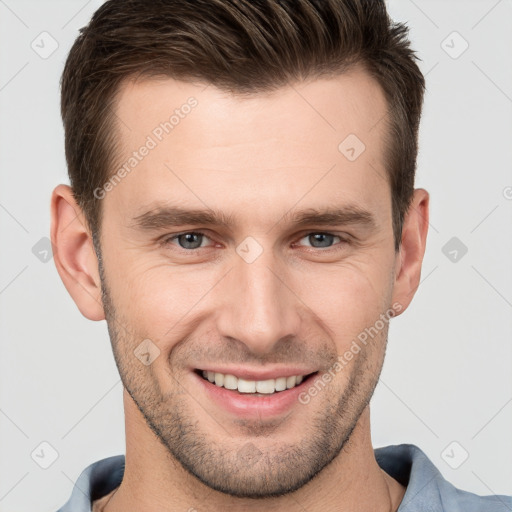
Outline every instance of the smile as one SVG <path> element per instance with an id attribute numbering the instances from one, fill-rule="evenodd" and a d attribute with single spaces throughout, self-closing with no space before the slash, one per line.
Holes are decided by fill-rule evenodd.
<path id="1" fill-rule="evenodd" d="M 204 370 L 197 370 L 197 373 L 205 379 L 218 387 L 244 394 L 263 395 L 269 395 L 291 389 L 299 385 L 306 379 L 318 372 L 305 375 L 298 375 L 261 380 L 249 380 L 238 377 L 234 375 Z"/>

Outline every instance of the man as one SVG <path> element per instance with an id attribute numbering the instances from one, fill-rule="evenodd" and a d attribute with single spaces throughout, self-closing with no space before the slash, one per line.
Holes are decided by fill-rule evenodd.
<path id="1" fill-rule="evenodd" d="M 428 192 L 413 188 L 424 80 L 408 42 L 406 26 L 389 21 L 384 3 L 373 0 L 158 0 L 109 1 L 99 8 L 70 51 L 62 78 L 62 111 L 71 188 L 60 184 L 52 196 L 52 236 L 58 273 L 83 315 L 92 320 L 106 320 L 124 391 L 127 454 L 97 462 L 83 472 L 62 512 L 221 511 L 511 511 L 512 499 L 505 496 L 481 497 L 453 488 L 417 446 L 403 445 L 372 449 L 369 404 L 382 368 L 390 319 L 406 310 L 418 286 L 428 227 Z"/>

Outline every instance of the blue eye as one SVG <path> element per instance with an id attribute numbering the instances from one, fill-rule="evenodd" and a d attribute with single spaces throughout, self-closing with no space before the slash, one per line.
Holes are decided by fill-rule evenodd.
<path id="1" fill-rule="evenodd" d="M 162 242 L 163 245 L 178 245 L 178 248 L 191 252 L 201 248 L 207 247 L 206 241 L 211 239 L 201 232 L 185 232 L 166 237 Z M 339 236 L 330 233 L 320 232 L 310 232 L 301 238 L 300 241 L 307 239 L 309 244 L 305 247 L 311 247 L 315 249 L 324 250 L 329 249 L 335 245 L 342 245 L 350 243 L 349 241 L 344 239 Z M 336 238 L 341 242 L 334 243 Z"/>
<path id="2" fill-rule="evenodd" d="M 312 244 L 311 246 L 315 248 L 323 248 L 327 247 L 328 248 L 332 246 L 333 240 L 335 238 L 342 240 L 340 237 L 329 233 L 324 233 L 318 232 L 320 233 L 311 233 L 302 238 L 301 240 L 306 239 Z"/>
<path id="3" fill-rule="evenodd" d="M 177 240 L 179 245 L 182 249 L 191 250 L 197 249 L 201 247 L 203 239 L 207 237 L 203 233 L 197 232 L 188 232 L 172 236 L 165 241 L 167 243 Z"/>

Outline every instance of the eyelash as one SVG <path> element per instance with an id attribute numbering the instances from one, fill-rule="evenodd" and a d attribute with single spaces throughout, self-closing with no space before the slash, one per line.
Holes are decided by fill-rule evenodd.
<path id="1" fill-rule="evenodd" d="M 338 250 L 337 245 L 348 245 L 352 242 L 347 238 L 344 238 L 339 235 L 332 233 L 320 231 L 312 231 L 303 235 L 299 240 L 301 240 L 312 235 L 325 235 L 340 239 L 340 242 L 331 247 L 323 248 L 308 247 L 308 249 L 323 252 L 328 252 L 332 250 Z M 172 242 L 182 236 L 189 234 L 201 235 L 206 238 L 210 238 L 206 233 L 199 231 L 186 231 L 166 237 L 162 240 L 161 245 L 166 246 L 171 245 L 171 241 Z M 193 249 L 187 249 L 178 246 L 177 248 L 182 251 L 190 253 L 196 252 L 200 249 L 204 249 L 209 247 L 200 247 Z"/>

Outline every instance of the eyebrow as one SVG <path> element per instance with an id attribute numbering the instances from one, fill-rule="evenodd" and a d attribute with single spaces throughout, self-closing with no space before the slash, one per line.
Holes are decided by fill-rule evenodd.
<path id="1" fill-rule="evenodd" d="M 229 229 L 236 225 L 235 216 L 211 209 L 191 209 L 175 206 L 158 205 L 132 219 L 131 227 L 143 231 L 156 231 L 166 228 L 173 228 L 188 225 L 202 225 Z M 342 207 L 326 208 L 321 209 L 310 208 L 294 212 L 289 210 L 276 224 L 285 222 L 295 228 L 304 227 L 308 225 L 325 226 L 358 225 L 371 229 L 375 229 L 377 225 L 376 219 L 372 213 L 356 205 L 347 205 Z"/>

